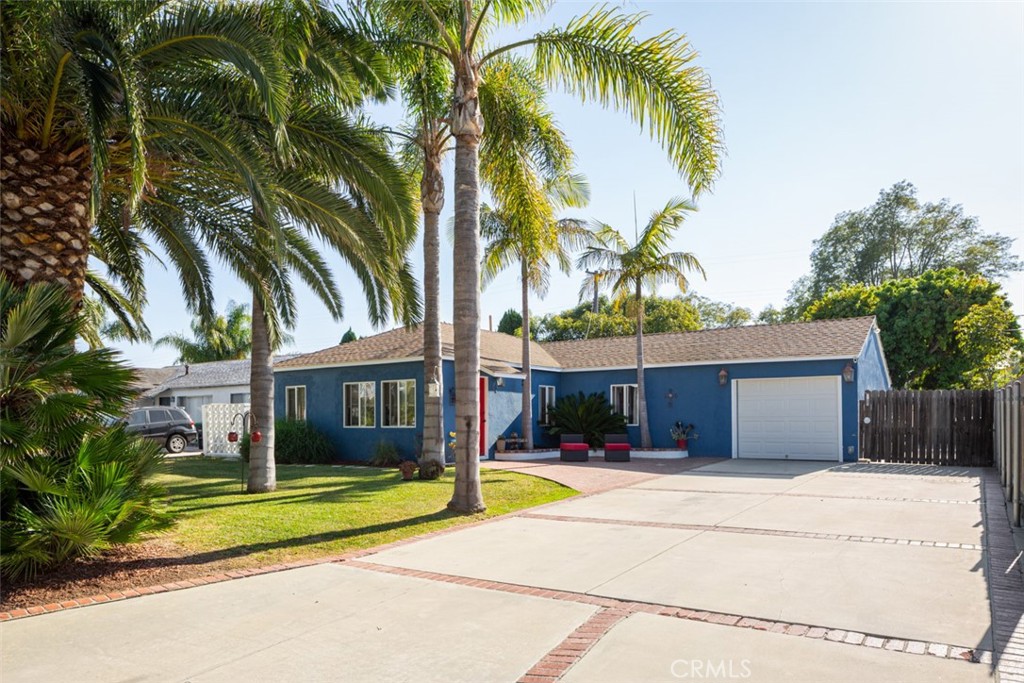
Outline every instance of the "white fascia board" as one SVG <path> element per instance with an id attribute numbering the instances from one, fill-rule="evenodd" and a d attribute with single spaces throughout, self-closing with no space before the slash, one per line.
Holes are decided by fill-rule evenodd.
<path id="1" fill-rule="evenodd" d="M 723 359 L 712 361 L 680 362 L 651 364 L 645 363 L 645 369 L 660 368 L 687 367 L 763 363 L 802 362 L 850 360 L 852 356 L 846 355 L 832 356 L 790 357 L 755 358 L 743 359 Z M 636 365 L 628 365 L 626 366 L 608 366 L 581 368 L 563 368 L 558 371 L 566 373 L 623 370 L 636 370 Z"/>

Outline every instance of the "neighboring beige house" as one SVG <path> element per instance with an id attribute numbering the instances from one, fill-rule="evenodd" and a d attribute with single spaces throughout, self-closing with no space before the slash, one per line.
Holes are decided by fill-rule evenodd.
<path id="1" fill-rule="evenodd" d="M 160 381 L 142 392 L 136 402 L 136 406 L 164 405 L 184 408 L 197 424 L 202 423 L 202 406 L 208 403 L 249 403 L 250 359 L 178 365 L 157 369 L 139 369 L 140 376 L 139 387 L 145 386 L 143 382 L 164 375 Z M 293 355 L 275 356 L 275 362 L 291 359 Z"/>

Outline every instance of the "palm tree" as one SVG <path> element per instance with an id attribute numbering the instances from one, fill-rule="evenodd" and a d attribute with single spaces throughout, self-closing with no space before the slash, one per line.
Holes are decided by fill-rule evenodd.
<path id="1" fill-rule="evenodd" d="M 675 284 L 684 293 L 689 285 L 685 273 L 695 271 L 704 276 L 704 271 L 694 254 L 687 252 L 668 252 L 673 233 L 682 223 L 687 213 L 696 209 L 689 201 L 675 198 L 659 211 L 654 212 L 635 244 L 630 245 L 620 232 L 606 224 L 596 224 L 594 234 L 595 242 L 577 259 L 577 268 L 598 270 L 610 284 L 611 291 L 623 302 L 627 302 L 636 318 L 637 390 L 637 415 L 640 428 L 642 448 L 651 448 L 651 439 L 647 413 L 644 370 L 643 327 L 644 308 L 643 299 L 645 288 L 652 290 L 663 284 Z"/>
<path id="2" fill-rule="evenodd" d="M 520 24 L 549 5 L 518 0 L 488 0 L 479 4 L 469 0 L 377 0 L 369 5 L 382 18 L 379 23 L 391 26 L 428 25 L 432 30 L 404 41 L 433 53 L 446 62 L 452 85 L 452 103 L 448 124 L 455 143 L 455 258 L 454 299 L 457 452 L 455 492 L 448 507 L 461 513 L 484 510 L 476 448 L 480 435 L 478 378 L 480 354 L 480 177 L 479 152 L 482 141 L 486 140 L 480 95 L 483 73 L 489 62 L 510 51 L 533 48 L 530 55 L 535 72 L 548 85 L 561 87 L 605 106 L 613 105 L 627 113 L 665 147 L 695 196 L 709 188 L 718 170 L 721 148 L 717 98 L 704 72 L 693 63 L 696 54 L 683 37 L 669 30 L 645 41 L 633 36 L 644 15 L 629 15 L 607 7 L 596 8 L 562 28 L 554 28 L 514 42 L 486 50 L 482 41 L 503 24 Z"/>
<path id="3" fill-rule="evenodd" d="M 230 162 L 245 175 L 259 205 L 264 195 L 263 179 L 251 169 L 254 160 L 246 146 L 231 136 L 231 129 L 203 128 L 193 116 L 204 109 L 194 96 L 181 97 L 191 85 L 228 71 L 254 88 L 259 102 L 258 110 L 277 127 L 284 117 L 285 72 L 265 31 L 260 31 L 253 8 L 185 1 L 172 8 L 157 0 L 128 3 L 89 3 L 61 0 L 5 4 L 0 22 L 3 67 L 0 71 L 0 118 L 5 136 L 0 174 L 4 220 L 0 221 L 0 267 L 17 287 L 36 281 L 55 281 L 65 285 L 76 306 L 83 296 L 88 256 L 101 243 L 101 258 L 117 278 L 138 254 L 137 235 L 127 228 L 142 203 L 158 201 L 152 173 L 166 171 L 167 162 L 185 163 L 190 150 L 201 148 Z M 185 296 L 200 310 L 212 315 L 209 269 L 181 267 L 201 282 Z M 173 261 L 193 262 L 194 244 L 168 236 L 163 243 Z M 116 207 L 97 221 L 112 188 L 118 188 Z M 136 302 L 141 282 L 128 282 L 129 293 Z"/>
<path id="4" fill-rule="evenodd" d="M 248 306 L 229 301 L 225 314 L 216 316 L 211 323 L 196 315 L 191 324 L 192 340 L 179 333 L 166 335 L 155 341 L 155 347 L 168 346 L 177 350 L 179 354 L 176 363 L 193 363 L 228 360 L 236 360 L 248 357 L 252 347 L 252 318 L 248 311 Z M 281 343 L 287 343 L 291 340 L 282 336 Z"/>
<path id="5" fill-rule="evenodd" d="M 555 261 L 563 272 L 569 273 L 572 265 L 568 252 L 584 246 L 591 235 L 582 222 L 574 219 L 555 219 L 555 214 L 563 207 L 583 207 L 589 199 L 589 188 L 581 176 L 561 176 L 545 183 L 546 207 L 542 204 L 539 212 L 521 202 L 505 200 L 494 208 L 484 205 L 481 212 L 481 232 L 486 244 L 483 272 L 485 282 L 489 282 L 501 271 L 514 264 L 519 265 L 522 294 L 522 352 L 524 379 L 521 414 L 524 449 L 533 449 L 531 342 L 529 295 L 531 290 L 542 297 L 547 293 L 550 280 L 551 260 Z"/>

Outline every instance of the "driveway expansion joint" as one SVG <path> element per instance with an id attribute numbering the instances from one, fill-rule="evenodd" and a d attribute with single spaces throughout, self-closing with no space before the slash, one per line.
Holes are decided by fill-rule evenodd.
<path id="1" fill-rule="evenodd" d="M 797 538 L 804 538 L 818 540 L 827 540 L 943 548 L 947 549 L 980 551 L 984 550 L 982 544 L 956 543 L 910 539 L 834 534 L 728 526 L 675 523 L 556 515 L 526 512 L 519 517 L 564 522 L 617 525 L 697 531 L 704 531 Z"/>
<path id="2" fill-rule="evenodd" d="M 931 503 L 962 505 L 980 505 L 980 499 L 972 500 L 941 499 L 894 497 L 866 496 L 811 493 L 804 493 L 789 490 L 768 494 L 774 497 L 797 497 L 827 499 L 862 500 L 872 501 L 893 502 Z M 666 491 L 680 493 L 691 493 L 737 495 L 752 495 L 748 492 L 736 491 L 724 491 L 698 488 L 686 489 L 650 486 L 636 486 L 641 490 Z"/>
<path id="3" fill-rule="evenodd" d="M 601 609 L 543 658 L 518 683 L 549 683 L 556 681 L 618 622 L 633 614 L 642 613 L 740 628 L 767 631 L 794 637 L 827 640 L 851 647 L 882 648 L 895 652 L 992 665 L 992 651 L 951 644 L 900 639 L 880 634 L 871 634 L 789 622 L 663 604 L 634 601 L 563 590 L 545 589 L 530 586 L 374 563 L 360 559 L 343 561 L 345 566 L 389 574 L 543 598 L 594 605 Z M 552 673 L 555 661 L 567 663 L 560 673 Z M 603 627 L 607 623 L 607 628 L 587 627 L 594 620 Z M 539 669 L 552 670 L 542 674 Z"/>

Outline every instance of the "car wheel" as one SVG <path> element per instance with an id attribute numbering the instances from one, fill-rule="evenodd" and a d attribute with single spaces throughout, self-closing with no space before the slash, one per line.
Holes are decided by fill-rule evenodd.
<path id="1" fill-rule="evenodd" d="M 187 444 L 186 438 L 179 434 L 175 434 L 168 437 L 166 444 L 166 447 L 169 452 L 174 454 L 181 453 L 185 448 Z"/>

